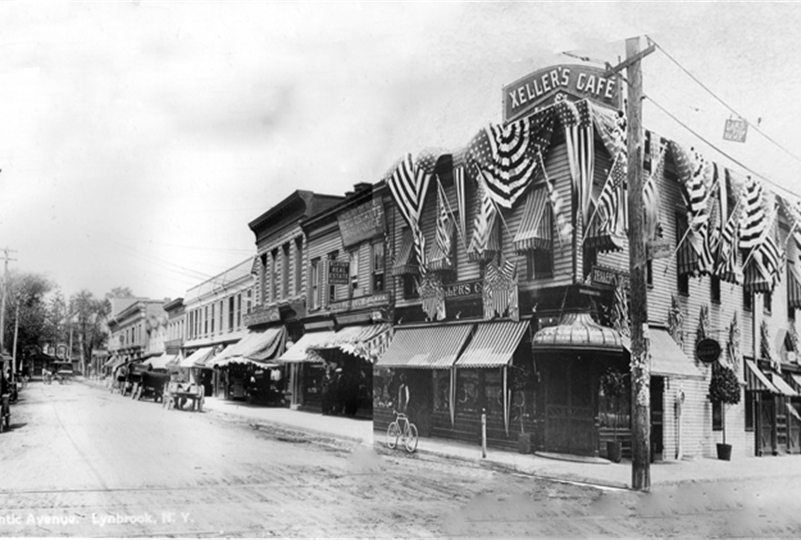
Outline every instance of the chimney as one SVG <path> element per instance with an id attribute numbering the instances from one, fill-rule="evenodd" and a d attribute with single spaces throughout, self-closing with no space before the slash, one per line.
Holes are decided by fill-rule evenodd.
<path id="1" fill-rule="evenodd" d="M 373 184 L 365 182 L 360 182 L 362 183 L 358 183 L 354 184 L 354 190 L 357 194 L 358 193 L 364 190 L 371 189 Z"/>

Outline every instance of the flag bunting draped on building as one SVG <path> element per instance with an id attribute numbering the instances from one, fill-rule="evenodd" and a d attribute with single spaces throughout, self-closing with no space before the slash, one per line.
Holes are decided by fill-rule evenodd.
<path id="1" fill-rule="evenodd" d="M 553 112 L 549 109 L 529 117 L 503 125 L 493 124 L 479 132 L 468 145 L 468 153 L 477 176 L 484 180 L 487 195 L 501 207 L 510 208 L 533 181 L 536 170 L 538 152 L 546 150 L 550 144 L 553 127 Z"/>
<path id="2" fill-rule="evenodd" d="M 486 267 L 483 292 L 484 319 L 490 320 L 496 316 L 501 317 L 508 312 L 508 317 L 515 321 L 519 321 L 518 293 L 516 269 L 516 264 L 507 259 L 499 268 L 494 261 L 489 262 Z"/>
<path id="3" fill-rule="evenodd" d="M 591 105 L 593 122 L 596 130 L 613 160 L 605 182 L 596 202 L 596 210 L 588 219 L 584 229 L 592 229 L 594 220 L 600 220 L 599 234 L 611 239 L 622 238 L 626 237 L 627 223 L 627 206 L 625 194 L 628 167 L 627 144 L 627 123 L 624 111 L 617 111 L 611 112 L 596 106 Z M 621 247 L 619 242 L 604 243 L 608 249 L 617 249 Z"/>
<path id="4" fill-rule="evenodd" d="M 573 190 L 581 208 L 579 230 L 583 230 L 583 224 L 587 223 L 589 217 L 595 162 L 594 132 L 590 109 L 587 101 L 580 101 L 574 104 L 566 101 L 561 101 L 555 106 L 557 114 L 564 129 Z"/>
<path id="5" fill-rule="evenodd" d="M 429 269 L 433 271 L 448 270 L 453 270 L 453 258 L 454 224 L 448 211 L 445 198 L 446 196 L 440 183 L 437 182 L 438 187 L 437 194 L 437 218 L 435 234 L 435 240 L 429 260 Z"/>
<path id="6" fill-rule="evenodd" d="M 429 320 L 433 321 L 438 320 L 444 320 L 446 316 L 445 294 L 443 284 L 440 276 L 436 273 L 432 272 L 421 278 L 418 287 L 418 292 L 420 296 L 423 310 Z"/>
<path id="7" fill-rule="evenodd" d="M 492 240 L 496 234 L 496 209 L 486 190 L 485 184 L 481 178 L 477 178 L 477 182 L 479 205 L 474 221 L 472 237 L 468 249 L 468 259 L 473 262 L 486 260 L 494 256 L 495 252 Z"/>
<path id="8" fill-rule="evenodd" d="M 741 193 L 742 201 L 741 200 L 742 212 L 740 218 L 740 228 L 739 249 L 748 250 L 755 248 L 766 227 L 766 216 L 763 201 L 763 189 L 762 182 L 757 178 L 747 177 L 744 188 Z"/>
<path id="9" fill-rule="evenodd" d="M 651 169 L 649 174 L 643 186 L 644 218 L 646 238 L 650 240 L 654 240 L 661 236 L 660 225 L 660 215 L 661 201 L 658 183 L 664 175 L 664 169 L 666 149 L 666 145 L 662 142 L 661 138 L 649 132 L 650 139 Z"/>

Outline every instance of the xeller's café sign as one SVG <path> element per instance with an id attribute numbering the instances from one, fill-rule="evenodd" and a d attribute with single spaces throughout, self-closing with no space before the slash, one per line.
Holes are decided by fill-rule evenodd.
<path id="1" fill-rule="evenodd" d="M 578 65 L 559 65 L 539 70 L 522 78 L 503 88 L 504 112 L 504 121 L 515 120 L 524 114 L 554 102 L 559 94 L 571 95 L 575 99 L 587 98 L 607 106 L 618 108 L 620 91 L 618 80 L 615 75 L 605 76 L 604 70 Z"/>

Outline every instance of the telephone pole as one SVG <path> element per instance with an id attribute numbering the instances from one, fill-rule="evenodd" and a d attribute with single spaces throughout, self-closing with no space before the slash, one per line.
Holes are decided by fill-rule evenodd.
<path id="1" fill-rule="evenodd" d="M 640 37 L 626 39 L 628 92 L 627 119 L 629 236 L 631 328 L 632 430 L 632 489 L 648 491 L 650 487 L 650 362 L 648 337 L 647 284 L 647 256 L 644 230 L 643 177 L 642 163 L 643 150 L 642 102 L 643 96 L 640 45 Z"/>
<path id="2" fill-rule="evenodd" d="M 9 258 L 9 253 L 17 252 L 15 250 L 11 250 L 7 247 L 2 250 L 4 261 L 4 270 L 2 288 L 2 298 L 0 301 L 0 353 L 4 352 L 5 322 L 5 311 L 8 282 L 8 262 L 17 260 Z"/>

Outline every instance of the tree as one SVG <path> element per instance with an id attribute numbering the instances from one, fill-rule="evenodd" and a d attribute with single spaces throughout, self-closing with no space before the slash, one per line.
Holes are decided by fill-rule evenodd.
<path id="1" fill-rule="evenodd" d="M 9 275 L 6 291 L 6 310 L 4 318 L 4 343 L 9 352 L 13 346 L 15 324 L 17 317 L 17 306 L 19 306 L 19 324 L 17 336 L 17 354 L 21 357 L 27 356 L 31 350 L 39 350 L 46 341 L 52 328 L 50 324 L 50 314 L 47 296 L 56 286 L 49 279 L 42 275 L 28 272 L 12 271 Z"/>
<path id="2" fill-rule="evenodd" d="M 719 403 L 722 407 L 723 444 L 726 444 L 725 404 L 737 404 L 740 400 L 740 386 L 736 374 L 729 368 L 721 365 L 716 362 L 713 364 L 712 377 L 709 388 L 709 398 L 712 403 Z"/>
<path id="3" fill-rule="evenodd" d="M 73 348 L 77 345 L 81 350 L 81 358 L 85 361 L 91 358 L 92 349 L 101 347 L 105 344 L 107 337 L 104 324 L 108 314 L 108 302 L 104 299 L 98 299 L 89 291 L 84 289 L 70 297 L 69 305 L 69 324 L 73 330 Z"/>

